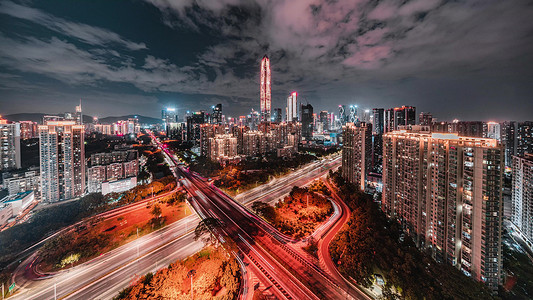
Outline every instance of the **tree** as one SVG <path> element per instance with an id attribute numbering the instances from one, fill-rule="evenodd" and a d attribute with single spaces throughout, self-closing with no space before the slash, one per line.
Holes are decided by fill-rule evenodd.
<path id="1" fill-rule="evenodd" d="M 160 218 L 162 211 L 159 205 L 157 204 L 155 204 L 152 209 L 151 212 L 151 213 L 154 217 L 156 219 Z"/>
<path id="2" fill-rule="evenodd" d="M 252 203 L 252 210 L 258 215 L 270 221 L 275 221 L 276 217 L 276 212 L 274 208 L 268 204 L 260 201 L 256 201 Z"/>
<path id="3" fill-rule="evenodd" d="M 210 217 L 202 219 L 199 223 L 195 229 L 194 233 L 195 233 L 194 239 L 197 240 L 202 238 L 202 241 L 206 244 L 215 244 L 217 240 L 213 232 L 218 229 L 222 226 L 221 221 L 215 218 Z M 207 237 L 203 238 L 206 235 L 207 233 Z"/>

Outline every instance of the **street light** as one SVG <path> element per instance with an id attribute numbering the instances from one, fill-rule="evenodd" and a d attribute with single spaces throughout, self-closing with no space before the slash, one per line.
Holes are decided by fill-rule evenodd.
<path id="1" fill-rule="evenodd" d="M 196 273 L 196 270 L 195 269 L 191 269 L 187 274 L 187 277 L 191 279 L 191 300 L 193 299 L 193 278 Z"/>

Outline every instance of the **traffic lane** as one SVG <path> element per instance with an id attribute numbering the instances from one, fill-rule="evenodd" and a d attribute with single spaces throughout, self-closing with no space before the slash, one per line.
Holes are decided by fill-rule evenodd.
<path id="1" fill-rule="evenodd" d="M 162 243 L 167 242 L 179 235 L 184 233 L 185 229 L 183 225 L 186 223 L 192 223 L 190 229 L 194 225 L 196 216 L 191 216 L 172 224 L 164 228 L 160 231 L 153 232 L 103 255 L 96 258 L 88 262 L 57 274 L 54 278 L 43 279 L 48 286 L 43 289 L 41 284 L 41 288 L 25 288 L 26 292 L 23 295 L 21 299 L 34 298 L 38 298 L 44 293 L 53 291 L 53 284 L 58 282 L 57 289 L 58 295 L 63 295 L 80 288 L 85 285 L 95 277 L 99 277 L 103 276 L 110 270 L 118 268 L 137 256 L 137 244 L 139 247 L 139 254 L 143 255 L 158 247 Z"/>
<path id="2" fill-rule="evenodd" d="M 321 273 L 317 268 L 310 264 L 305 262 L 302 258 L 299 258 L 297 254 L 293 252 L 289 254 L 286 248 L 282 247 L 280 242 L 274 237 L 269 235 L 269 232 L 257 224 L 255 219 L 250 219 L 248 214 L 242 212 L 238 206 L 223 212 L 228 215 L 242 227 L 246 230 L 252 230 L 251 236 L 252 235 L 261 242 L 260 244 L 267 246 L 271 252 L 276 254 L 284 263 L 290 266 L 302 276 L 314 287 L 319 290 L 329 289 L 326 296 L 331 297 L 344 297 L 343 291 L 340 291 L 339 289 L 326 274 Z M 197 183 L 204 186 L 205 192 L 211 200 L 215 200 L 217 204 L 221 202 L 226 203 L 235 203 L 231 201 L 225 201 L 213 191 L 209 191 L 211 188 L 201 181 L 197 179 Z M 220 206 L 226 208 L 227 206 L 222 205 Z M 257 235 L 255 232 L 262 233 Z"/>
<path id="3" fill-rule="evenodd" d="M 165 245 L 156 251 L 152 252 L 146 256 L 131 262 L 107 276 L 96 281 L 64 299 L 111 299 L 117 295 L 120 290 L 146 274 L 163 268 L 176 261 L 190 256 L 199 251 L 204 246 L 202 242 L 194 240 L 194 234 L 191 232 Z"/>
<path id="4" fill-rule="evenodd" d="M 338 270 L 330 255 L 329 248 L 330 243 L 337 234 L 348 221 L 351 215 L 351 211 L 344 201 L 337 195 L 335 191 L 327 181 L 326 184 L 332 192 L 332 197 L 341 210 L 341 219 L 330 229 L 319 243 L 319 251 L 326 267 L 329 271 L 336 279 L 338 283 L 342 284 L 345 289 L 349 291 L 351 295 L 357 299 L 361 299 L 370 300 L 371 298 L 347 281 Z"/>
<path id="5" fill-rule="evenodd" d="M 305 287 L 300 287 L 300 283 L 287 271 L 280 268 L 279 263 L 270 257 L 270 255 L 263 250 L 252 246 L 256 242 L 247 234 L 254 229 L 243 230 L 241 227 L 245 225 L 240 220 L 235 223 L 235 220 L 225 214 L 219 209 L 217 205 L 208 201 L 201 201 L 193 197 L 196 202 L 194 205 L 195 208 L 201 210 L 203 215 L 209 215 L 211 211 L 216 214 L 218 218 L 224 223 L 224 231 L 237 245 L 242 252 L 253 261 L 258 262 L 258 271 L 265 272 L 265 276 L 279 289 L 276 290 L 279 296 L 287 297 L 285 293 L 294 294 L 289 298 L 296 299 L 314 299 L 309 296 L 310 292 L 304 292 Z M 273 266 L 279 266 L 276 270 Z M 200 193 L 205 194 L 201 190 Z M 201 199 L 203 197 L 197 197 Z M 280 272 L 282 276 L 280 277 Z"/>
<path id="6" fill-rule="evenodd" d="M 228 218 L 239 224 L 239 225 L 244 231 L 249 233 L 254 238 L 251 240 L 259 240 L 261 245 L 266 246 L 271 254 L 275 254 L 283 263 L 285 265 L 293 270 L 313 287 L 318 291 L 322 291 L 328 298 L 333 297 L 335 298 L 344 296 L 332 282 L 328 282 L 326 278 L 311 266 L 308 265 L 298 260 L 293 256 L 289 255 L 276 239 L 266 234 L 266 232 L 246 216 L 237 208 L 222 212 L 228 216 Z M 217 204 L 221 202 L 226 202 L 206 189 L 205 192 L 211 200 L 217 202 Z"/>

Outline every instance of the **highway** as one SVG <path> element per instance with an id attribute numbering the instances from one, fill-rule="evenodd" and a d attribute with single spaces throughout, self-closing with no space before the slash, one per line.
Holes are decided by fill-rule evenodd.
<path id="1" fill-rule="evenodd" d="M 279 291 L 288 299 L 302 299 L 317 298 L 328 299 L 363 298 L 359 293 L 349 294 L 342 288 L 336 284 L 334 278 L 311 263 L 294 251 L 276 231 L 270 230 L 263 220 L 250 213 L 232 199 L 212 188 L 207 183 L 182 169 L 182 174 L 190 181 L 185 186 L 191 193 L 200 195 L 193 198 L 197 201 L 194 206 L 199 212 L 203 212 L 203 217 L 208 214 L 215 217 L 223 222 L 226 234 L 236 242 L 243 253 L 248 256 L 252 253 L 256 255 L 265 256 L 263 260 L 258 259 L 260 271 L 266 270 L 272 278 L 272 283 L 277 287 L 276 283 L 282 282 L 295 285 L 292 287 L 278 287 Z M 241 240 L 245 246 L 241 245 Z M 308 289 L 303 289 L 302 285 Z M 309 294 L 310 290 L 314 294 Z"/>
<path id="2" fill-rule="evenodd" d="M 81 265 L 75 267 L 67 271 L 63 271 L 48 277 L 38 278 L 24 270 L 33 262 L 33 256 L 22 263 L 16 273 L 15 280 L 19 291 L 10 299 L 54 299 L 54 282 L 56 285 L 56 293 L 58 298 L 73 299 L 110 299 L 121 290 L 129 285 L 135 276 L 154 271 L 156 267 L 161 268 L 176 260 L 185 258 L 196 252 L 203 247 L 203 243 L 194 241 L 190 232 L 196 226 L 199 219 L 195 216 L 191 216 L 150 234 Z M 303 168 L 264 185 L 237 196 L 238 200 L 249 205 L 254 201 L 272 201 L 291 191 L 293 185 L 304 185 L 327 173 L 330 167 L 335 167 L 339 165 L 338 159 L 314 162 Z M 262 281 L 269 280 L 260 274 L 256 276 Z M 139 248 L 139 258 L 137 258 L 137 244 Z M 188 228 L 189 233 L 185 234 Z"/>

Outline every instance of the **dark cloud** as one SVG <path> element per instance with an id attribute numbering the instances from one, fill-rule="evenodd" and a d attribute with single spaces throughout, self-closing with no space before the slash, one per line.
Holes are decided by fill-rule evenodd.
<path id="1" fill-rule="evenodd" d="M 527 119 L 533 109 L 532 93 L 533 61 L 532 57 L 533 7 L 527 0 L 506 1 L 486 0 L 444 1 L 440 0 L 348 0 L 326 1 L 290 0 L 245 0 L 195 1 L 148 0 L 137 4 L 159 9 L 159 15 L 150 22 L 163 22 L 177 35 L 185 38 L 164 45 L 147 42 L 150 38 L 126 39 L 113 29 L 83 23 L 39 9 L 6 1 L 0 3 L 0 14 L 54 32 L 49 35 L 16 34 L 17 28 L 0 34 L 0 67 L 5 75 L 0 76 L 0 91 L 4 96 L 0 103 L 13 100 L 17 95 L 32 98 L 28 92 L 20 93 L 21 87 L 34 85 L 33 90 L 43 90 L 42 77 L 54 79 L 55 83 L 45 87 L 56 97 L 72 97 L 77 93 L 107 100 L 97 102 L 99 106 L 126 110 L 118 97 L 128 95 L 139 104 L 146 99 L 146 110 L 155 116 L 164 104 L 193 109 L 207 108 L 215 102 L 222 102 L 228 114 L 242 114 L 258 106 L 258 62 L 265 52 L 271 57 L 273 72 L 273 107 L 284 107 L 287 93 L 295 89 L 318 109 L 335 110 L 338 104 L 356 103 L 364 107 L 387 107 L 399 105 L 415 105 L 422 111 L 431 111 L 441 119 L 460 117 L 466 119 Z M 193 58 L 184 62 L 176 60 L 171 48 L 187 49 L 185 45 L 192 45 L 182 55 Z M 39 93 L 41 97 L 52 99 L 47 94 Z M 197 50 L 194 45 L 207 45 Z M 27 74 L 38 76 L 34 81 Z"/>

